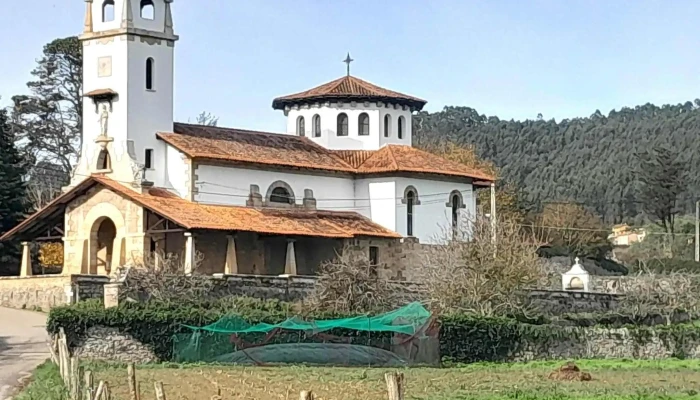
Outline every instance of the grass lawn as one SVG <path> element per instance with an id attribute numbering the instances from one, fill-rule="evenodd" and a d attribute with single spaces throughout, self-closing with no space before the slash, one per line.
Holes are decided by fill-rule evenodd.
<path id="1" fill-rule="evenodd" d="M 406 399 L 454 400 L 471 399 L 636 399 L 700 399 L 700 362 L 695 360 L 635 361 L 617 361 L 579 361 L 578 365 L 593 376 L 592 382 L 555 382 L 547 379 L 548 374 L 562 364 L 561 362 L 540 362 L 521 364 L 475 364 L 459 367 L 439 369 L 419 368 L 402 370 L 406 378 Z M 387 399 L 383 375 L 387 369 L 326 368 L 294 366 L 286 367 L 236 367 L 216 365 L 148 365 L 137 367 L 137 378 L 141 385 L 142 399 L 155 399 L 153 385 L 156 380 L 164 382 L 168 400 L 209 400 L 221 389 L 223 400 L 243 399 L 276 400 L 297 399 L 301 390 L 312 390 L 318 399 L 359 400 Z M 94 370 L 97 380 L 107 380 L 112 388 L 113 399 L 129 400 L 125 365 L 89 364 L 85 367 Z M 29 386 L 18 400 L 42 399 L 53 400 L 61 397 L 27 397 L 40 378 L 46 379 L 46 366 L 37 370 L 37 380 Z"/>

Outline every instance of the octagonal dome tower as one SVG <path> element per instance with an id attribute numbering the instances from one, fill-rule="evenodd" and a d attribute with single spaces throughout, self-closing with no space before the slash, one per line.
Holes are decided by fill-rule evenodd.
<path id="1" fill-rule="evenodd" d="M 273 102 L 273 109 L 284 110 L 287 119 L 287 133 L 305 136 L 324 147 L 334 150 L 376 150 L 387 144 L 412 145 L 412 112 L 421 110 L 426 104 L 425 100 L 383 88 L 348 74 L 340 78 L 306 91 L 277 98 Z"/>

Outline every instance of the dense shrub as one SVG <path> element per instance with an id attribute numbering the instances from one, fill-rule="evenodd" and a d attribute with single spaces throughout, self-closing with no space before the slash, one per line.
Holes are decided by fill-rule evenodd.
<path id="1" fill-rule="evenodd" d="M 73 346 L 92 326 L 113 327 L 130 334 L 136 339 L 152 347 L 156 355 L 163 360 L 173 360 L 173 336 L 180 333 L 192 333 L 183 325 L 200 326 L 210 324 L 233 311 L 252 324 L 262 322 L 277 323 L 297 314 L 292 304 L 275 301 L 265 301 L 247 298 L 235 298 L 208 304 L 208 306 L 184 304 L 176 306 L 157 302 L 141 303 L 126 303 L 116 308 L 104 309 L 99 302 L 86 302 L 71 306 L 51 309 L 47 326 L 49 333 L 56 334 L 60 326 L 64 328 Z M 504 361 L 522 349 L 523 344 L 534 343 L 544 348 L 564 338 L 574 339 L 580 332 L 579 326 L 607 324 L 618 326 L 627 320 L 607 319 L 603 315 L 591 316 L 589 320 L 573 319 L 568 321 L 570 326 L 561 326 L 544 319 L 519 320 L 515 318 L 488 317 L 460 314 L 440 316 L 440 352 L 444 359 L 455 362 Z M 673 340 L 677 343 L 700 338 L 700 326 L 682 324 L 667 326 L 633 328 L 631 335 L 642 344 L 656 331 L 662 340 Z M 336 330 L 327 333 L 345 337 L 352 337 L 360 343 L 383 347 L 389 344 L 392 333 L 385 333 Z M 316 341 L 316 338 L 306 338 L 297 333 L 283 333 L 272 342 L 276 343 L 285 342 L 293 335 L 294 342 Z M 352 316 L 326 313 L 307 314 L 308 319 L 326 319 Z M 680 352 L 677 357 L 684 356 Z"/>
<path id="2" fill-rule="evenodd" d="M 452 315 L 440 317 L 440 352 L 444 359 L 455 362 L 504 361 L 511 355 L 521 349 L 522 345 L 528 341 L 535 341 L 544 345 L 553 340 L 560 339 L 565 335 L 572 336 L 571 329 L 550 325 L 534 325 L 507 318 L 490 318 L 467 315 Z"/>

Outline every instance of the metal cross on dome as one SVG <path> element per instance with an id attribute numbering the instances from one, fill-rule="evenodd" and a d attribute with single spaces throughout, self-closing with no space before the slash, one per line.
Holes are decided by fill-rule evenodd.
<path id="1" fill-rule="evenodd" d="M 348 51 L 346 59 L 343 62 L 347 64 L 347 75 L 350 76 L 350 64 L 355 60 L 353 59 L 352 59 L 349 52 Z"/>

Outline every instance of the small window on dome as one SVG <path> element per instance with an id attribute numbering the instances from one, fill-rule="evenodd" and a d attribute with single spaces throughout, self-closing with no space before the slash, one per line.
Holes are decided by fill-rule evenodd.
<path id="1" fill-rule="evenodd" d="M 337 136 L 348 136 L 348 118 L 347 114 L 343 113 L 340 113 L 337 118 Z"/>
<path id="2" fill-rule="evenodd" d="M 313 118 L 313 137 L 321 137 L 321 119 L 320 117 L 317 113 Z"/>
<path id="3" fill-rule="evenodd" d="M 305 135 L 305 119 L 303 116 L 299 116 L 297 120 L 297 125 L 296 132 L 298 136 L 304 137 Z"/>
<path id="4" fill-rule="evenodd" d="M 154 20 L 155 18 L 155 6 L 152 0 L 141 0 L 140 7 L 140 12 L 141 18 L 149 20 Z"/>
<path id="5" fill-rule="evenodd" d="M 370 134 L 370 130 L 369 115 L 366 113 L 361 113 L 358 118 L 358 126 L 359 130 L 358 134 L 361 136 L 367 136 Z"/>
<path id="6" fill-rule="evenodd" d="M 398 132 L 398 139 L 403 139 L 405 126 L 405 118 L 402 116 L 398 118 L 398 126 L 397 124 Z"/>
<path id="7" fill-rule="evenodd" d="M 391 117 L 388 113 L 384 118 L 384 137 L 386 138 L 390 137 L 391 127 Z"/>

